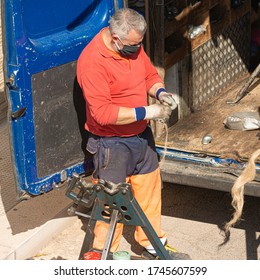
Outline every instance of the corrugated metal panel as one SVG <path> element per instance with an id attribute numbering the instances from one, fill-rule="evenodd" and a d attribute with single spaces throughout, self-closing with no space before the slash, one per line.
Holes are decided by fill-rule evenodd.
<path id="1" fill-rule="evenodd" d="M 191 60 L 192 66 L 192 72 L 191 76 L 192 80 L 190 92 L 190 99 L 192 103 L 190 106 L 193 110 L 197 110 L 202 105 L 220 92 L 226 88 L 242 75 L 248 71 L 250 50 L 250 14 L 248 13 L 235 22 L 222 33 L 213 38 L 192 52 Z"/>

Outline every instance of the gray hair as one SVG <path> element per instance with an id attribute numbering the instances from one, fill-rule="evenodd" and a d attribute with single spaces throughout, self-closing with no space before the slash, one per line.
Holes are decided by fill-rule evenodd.
<path id="1" fill-rule="evenodd" d="M 121 39 L 125 39 L 130 31 L 133 30 L 140 34 L 140 35 L 144 36 L 145 33 L 147 28 L 147 24 L 143 16 L 139 13 L 132 9 L 128 8 L 124 8 L 116 11 L 114 15 L 110 18 L 109 23 L 109 29 L 112 35 L 113 34 L 117 34 Z"/>

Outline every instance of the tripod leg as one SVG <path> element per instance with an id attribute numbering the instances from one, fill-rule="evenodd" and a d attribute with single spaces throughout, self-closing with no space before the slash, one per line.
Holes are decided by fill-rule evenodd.
<path id="1" fill-rule="evenodd" d="M 101 258 L 101 260 L 106 260 L 108 256 L 112 242 L 116 226 L 118 218 L 118 215 L 119 211 L 114 209 L 112 212 L 109 229 L 108 228 L 108 232 L 105 243 Z"/>
<path id="2" fill-rule="evenodd" d="M 169 254 L 164 247 L 158 236 L 150 223 L 148 219 L 141 208 L 138 203 L 134 198 L 131 202 L 132 208 L 134 215 L 135 218 L 139 225 L 141 225 L 141 226 L 145 233 L 149 241 L 150 241 L 154 248 L 157 254 L 160 258 L 162 260 L 168 260 L 172 259 L 169 255 Z"/>
<path id="3" fill-rule="evenodd" d="M 82 260 L 83 258 L 84 253 L 88 252 L 92 247 L 93 242 L 94 238 L 94 230 L 96 222 L 96 220 L 90 219 L 88 224 L 87 227 L 85 237 L 82 246 L 81 251 L 79 256 L 79 260 Z"/>

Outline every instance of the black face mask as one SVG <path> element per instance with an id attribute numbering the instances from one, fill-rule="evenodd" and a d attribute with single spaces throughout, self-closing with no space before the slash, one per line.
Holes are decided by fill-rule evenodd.
<path id="1" fill-rule="evenodd" d="M 119 52 L 122 56 L 130 56 L 134 54 L 139 51 L 140 47 L 141 47 L 141 43 L 136 45 L 124 45 L 120 39 L 121 38 L 118 38 L 123 45 L 123 47 L 121 50 L 116 42 L 115 43 Z"/>
<path id="2" fill-rule="evenodd" d="M 134 54 L 139 51 L 141 45 L 129 46 L 131 45 L 123 45 L 123 48 L 122 49 L 118 49 L 119 53 L 123 56 L 130 56 Z"/>

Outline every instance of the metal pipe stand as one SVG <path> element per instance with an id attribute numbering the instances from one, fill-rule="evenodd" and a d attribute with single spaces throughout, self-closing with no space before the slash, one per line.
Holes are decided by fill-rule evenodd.
<path id="1" fill-rule="evenodd" d="M 78 205 L 82 204 L 88 207 L 93 204 L 93 208 L 90 216 L 80 254 L 79 259 L 83 258 L 84 253 L 93 250 L 94 230 L 97 221 L 102 221 L 109 224 L 109 227 L 103 251 L 102 252 L 101 260 L 111 259 L 110 250 L 117 223 L 122 223 L 126 225 L 141 226 L 147 237 L 154 248 L 160 260 L 170 260 L 171 258 L 169 254 L 160 240 L 143 211 L 134 197 L 132 191 L 131 185 L 127 183 L 123 183 L 115 184 L 101 180 L 95 185 L 85 183 L 79 176 L 74 176 L 68 188 L 66 195 L 70 198 L 74 200 L 74 204 L 69 210 L 70 214 L 75 213 Z M 85 214 L 77 212 L 77 214 L 86 217 Z"/>

